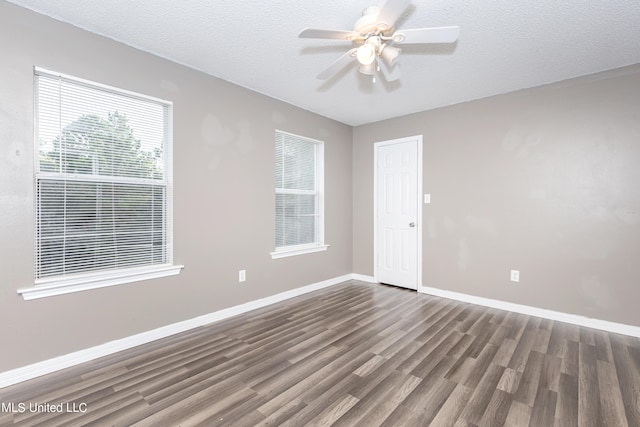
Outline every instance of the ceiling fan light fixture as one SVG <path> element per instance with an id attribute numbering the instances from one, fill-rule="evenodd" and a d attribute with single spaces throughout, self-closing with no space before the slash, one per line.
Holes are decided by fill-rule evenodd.
<path id="1" fill-rule="evenodd" d="M 380 55 L 383 59 L 389 66 L 393 66 L 401 53 L 401 49 L 386 44 L 382 44 L 380 51 Z"/>
<path id="2" fill-rule="evenodd" d="M 375 66 L 374 63 L 370 63 L 372 64 L 360 65 L 359 67 L 359 71 L 361 74 L 368 75 L 373 75 L 374 73 Z"/>
<path id="3" fill-rule="evenodd" d="M 370 44 L 364 44 L 358 48 L 356 56 L 360 64 L 364 65 L 368 65 L 373 63 L 376 55 L 376 51 L 375 47 Z"/>

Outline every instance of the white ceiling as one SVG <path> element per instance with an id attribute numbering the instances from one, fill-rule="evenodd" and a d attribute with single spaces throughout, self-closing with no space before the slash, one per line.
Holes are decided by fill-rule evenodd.
<path id="1" fill-rule="evenodd" d="M 267 1 L 233 0 L 9 0 L 14 3 L 130 45 L 347 124 L 357 125 L 611 69 L 640 62 L 640 0 L 414 0 L 398 23 L 399 29 L 436 26 L 459 25 L 462 33 L 456 45 L 405 46 L 398 62 L 402 73 L 400 80 L 391 84 L 362 75 L 352 66 L 326 82 L 314 77 L 350 47 L 349 42 L 300 39 L 296 35 L 306 27 L 350 30 L 364 8 L 379 0 L 275 0 Z"/>

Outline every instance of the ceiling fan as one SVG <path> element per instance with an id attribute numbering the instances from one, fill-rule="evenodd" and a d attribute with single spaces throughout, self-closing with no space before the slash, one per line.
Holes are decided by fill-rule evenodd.
<path id="1" fill-rule="evenodd" d="M 359 64 L 359 71 L 364 74 L 373 76 L 374 83 L 377 72 L 381 72 L 385 79 L 390 82 L 399 78 L 399 70 L 394 66 L 402 50 L 394 45 L 407 44 L 440 43 L 454 43 L 457 39 L 461 29 L 457 26 L 452 26 L 397 30 L 394 27 L 397 20 L 409 5 L 412 0 L 388 0 L 381 6 L 370 6 L 363 11 L 362 16 L 355 22 L 353 31 L 306 28 L 299 34 L 300 38 L 326 39 L 350 41 L 358 46 L 349 50 L 318 75 L 318 79 L 326 80 L 333 76 L 341 69 L 352 61 L 357 60 Z"/>

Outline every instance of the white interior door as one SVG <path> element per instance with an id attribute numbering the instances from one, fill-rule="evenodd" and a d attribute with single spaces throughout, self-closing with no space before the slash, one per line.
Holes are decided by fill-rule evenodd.
<path id="1" fill-rule="evenodd" d="M 420 249 L 421 211 L 420 199 L 421 191 L 421 153 L 421 136 L 375 143 L 375 152 L 375 275 L 378 282 L 417 290 L 421 271 Z"/>

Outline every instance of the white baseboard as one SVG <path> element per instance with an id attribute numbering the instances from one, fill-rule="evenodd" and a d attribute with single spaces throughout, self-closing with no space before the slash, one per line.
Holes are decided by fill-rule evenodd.
<path id="1" fill-rule="evenodd" d="M 352 273 L 342 276 L 319 282 L 257 300 L 249 302 L 201 316 L 162 327 L 156 329 L 113 341 L 93 347 L 0 373 L 0 388 L 28 380 L 127 349 L 221 320 L 256 309 L 353 279 Z"/>
<path id="2" fill-rule="evenodd" d="M 377 283 L 374 277 L 372 276 L 365 275 L 353 273 L 352 275 L 352 279 L 366 282 L 371 283 Z"/>
<path id="3" fill-rule="evenodd" d="M 591 328 L 640 338 L 640 327 L 596 319 L 539 308 L 497 300 L 474 296 L 466 294 L 422 286 L 419 290 L 419 292 L 432 295 L 478 305 L 529 315 Z"/>

